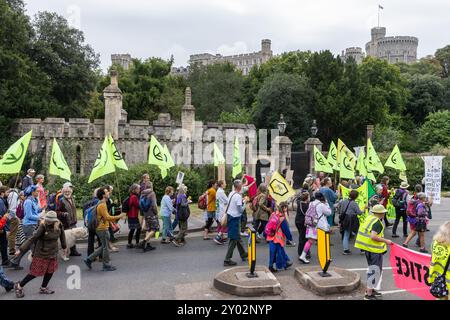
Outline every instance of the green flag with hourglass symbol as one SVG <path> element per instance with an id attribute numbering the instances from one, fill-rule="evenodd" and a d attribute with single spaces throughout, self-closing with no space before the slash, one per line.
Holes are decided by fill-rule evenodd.
<path id="1" fill-rule="evenodd" d="M 366 167 L 369 172 L 376 171 L 383 175 L 384 172 L 384 168 L 374 148 L 370 139 L 368 139 L 367 144 L 367 145 Z"/>
<path id="2" fill-rule="evenodd" d="M 239 142 L 237 137 L 235 137 L 234 147 L 233 156 L 233 160 L 232 177 L 235 178 L 238 174 L 242 172 L 242 164 L 240 155 Z"/>
<path id="3" fill-rule="evenodd" d="M 66 180 L 70 181 L 71 179 L 71 171 L 68 165 L 58 144 L 55 138 L 54 138 L 52 146 L 52 151 L 50 163 L 49 174 L 58 176 Z"/>
<path id="4" fill-rule="evenodd" d="M 329 163 L 328 163 L 326 159 L 320 151 L 315 145 L 313 150 L 314 154 L 314 170 L 318 172 L 322 171 L 323 172 L 329 173 L 333 173 L 333 170 Z"/>
<path id="5" fill-rule="evenodd" d="M 2 159 L 0 161 L 0 173 L 9 174 L 19 173 L 21 169 L 28 147 L 30 141 L 32 136 L 32 130 L 31 130 L 12 145 L 8 149 L 3 155 Z"/>
<path id="6" fill-rule="evenodd" d="M 332 140 L 329 149 L 329 151 L 327 157 L 327 162 L 333 167 L 336 165 L 337 161 L 337 151 L 336 146 Z"/>
<path id="7" fill-rule="evenodd" d="M 111 153 L 113 162 L 115 166 L 115 167 L 120 168 L 126 170 L 128 170 L 128 168 L 121 154 L 118 150 L 116 145 L 111 135 L 109 135 L 108 142 L 110 146 Z"/>
<path id="8" fill-rule="evenodd" d="M 340 163 L 339 169 L 340 167 L 340 179 L 354 179 L 355 175 L 354 168 L 352 161 L 352 154 L 346 147 L 341 150 L 339 157 Z"/>
<path id="9" fill-rule="evenodd" d="M 110 173 L 115 172 L 115 167 L 110 143 L 108 137 L 105 137 L 104 141 L 100 149 L 96 160 L 90 176 L 88 182 L 89 183 L 101 177 Z"/>
<path id="10" fill-rule="evenodd" d="M 393 149 L 384 166 L 386 167 L 390 167 L 396 169 L 400 171 L 406 171 L 406 167 L 401 155 L 398 145 L 395 145 Z"/>

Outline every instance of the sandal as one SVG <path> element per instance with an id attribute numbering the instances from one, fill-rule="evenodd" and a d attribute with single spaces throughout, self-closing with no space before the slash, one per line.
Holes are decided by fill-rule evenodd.
<path id="1" fill-rule="evenodd" d="M 42 288 L 41 286 L 39 293 L 42 294 L 53 294 L 56 292 L 47 288 Z"/>
<path id="2" fill-rule="evenodd" d="M 19 288 L 19 283 L 16 283 L 14 286 L 15 293 L 17 298 L 23 298 L 25 296 L 23 290 L 23 288 Z"/>

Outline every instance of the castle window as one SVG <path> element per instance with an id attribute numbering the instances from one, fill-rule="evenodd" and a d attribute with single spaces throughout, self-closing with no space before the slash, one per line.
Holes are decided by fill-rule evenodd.
<path id="1" fill-rule="evenodd" d="M 124 152 L 122 152 L 122 158 L 125 162 L 126 153 Z"/>
<path id="2" fill-rule="evenodd" d="M 75 170 L 76 174 L 80 174 L 81 172 L 81 147 L 78 145 L 76 148 L 76 157 Z"/>

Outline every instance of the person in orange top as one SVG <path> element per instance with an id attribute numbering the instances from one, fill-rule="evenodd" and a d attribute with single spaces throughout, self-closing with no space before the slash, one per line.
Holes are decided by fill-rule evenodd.
<path id="1" fill-rule="evenodd" d="M 273 213 L 272 214 L 266 227 L 267 240 L 269 244 L 270 255 L 269 256 L 269 270 L 272 272 L 276 272 L 282 268 L 286 269 L 293 265 L 286 253 L 284 249 L 286 243 L 286 239 L 292 242 L 292 235 L 290 232 L 288 222 L 286 218 L 286 215 L 288 211 L 288 204 L 285 202 L 281 202 L 278 207 L 278 210 Z M 276 260 L 277 269 L 273 268 L 273 265 Z"/>
<path id="2" fill-rule="evenodd" d="M 39 205 L 41 209 L 46 209 L 47 205 L 47 197 L 48 193 L 44 188 L 43 184 L 45 179 L 44 176 L 45 175 L 39 174 L 36 178 L 37 184 L 36 182 L 37 189 L 39 193 L 38 199 Z"/>
<path id="3" fill-rule="evenodd" d="M 92 270 L 92 263 L 98 256 L 102 255 L 103 267 L 103 271 L 113 271 L 117 269 L 110 264 L 109 252 L 108 248 L 109 236 L 109 226 L 110 222 L 119 220 L 125 217 L 126 213 L 124 212 L 117 216 L 113 216 L 109 215 L 108 211 L 107 204 L 106 204 L 109 199 L 109 194 L 108 187 L 101 187 L 97 192 L 97 198 L 100 200 L 96 208 L 98 225 L 96 229 L 96 233 L 99 238 L 101 242 L 101 246 L 96 250 L 88 257 L 84 261 L 88 268 Z"/>
<path id="4" fill-rule="evenodd" d="M 214 181 L 210 181 L 208 185 L 208 189 L 206 193 L 207 195 L 207 210 L 206 223 L 204 227 L 204 235 L 203 239 L 206 240 L 212 239 L 208 237 L 209 230 L 213 224 L 216 210 L 216 197 L 217 183 Z"/>

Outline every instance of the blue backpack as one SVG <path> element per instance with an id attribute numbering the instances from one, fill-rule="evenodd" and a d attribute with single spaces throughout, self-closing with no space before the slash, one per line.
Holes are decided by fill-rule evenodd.
<path id="1" fill-rule="evenodd" d="M 87 203 L 83 207 L 83 211 L 84 225 L 89 229 L 87 230 L 95 232 L 98 226 L 97 211 L 98 202 L 99 202 L 96 198 Z M 94 204 L 94 200 L 97 200 L 95 203 Z M 92 204 L 89 206 L 87 205 Z"/>
<path id="2" fill-rule="evenodd" d="M 139 207 L 141 211 L 141 212 L 145 212 L 149 210 L 149 209 L 152 205 L 152 200 L 145 196 L 141 196 L 139 202 Z"/>

